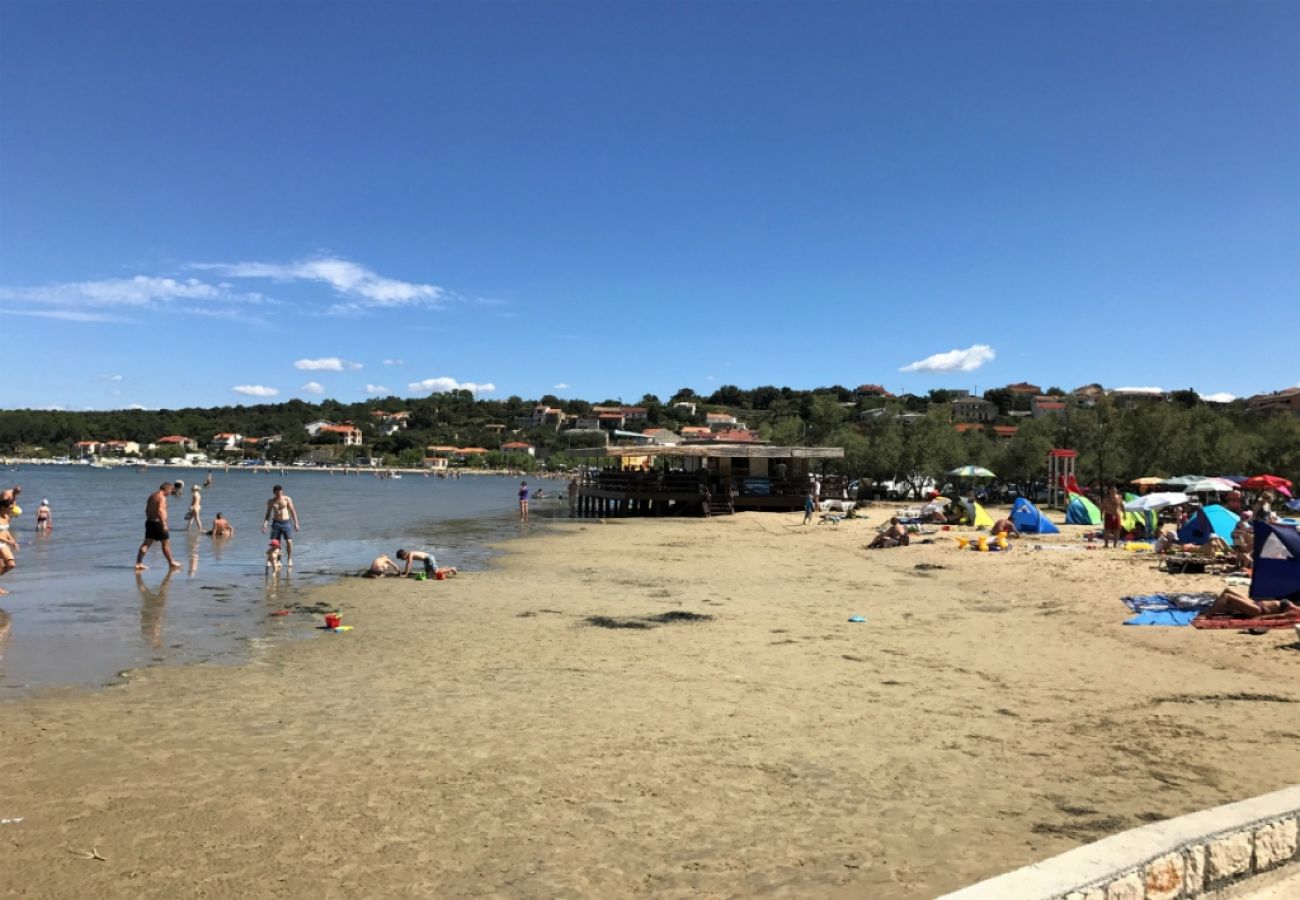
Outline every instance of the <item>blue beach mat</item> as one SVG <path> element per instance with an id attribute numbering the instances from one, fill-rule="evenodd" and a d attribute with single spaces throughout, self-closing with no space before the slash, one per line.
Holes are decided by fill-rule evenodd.
<path id="1" fill-rule="evenodd" d="M 1198 609 L 1187 610 L 1176 609 L 1156 610 L 1148 609 L 1141 612 L 1122 623 L 1128 625 L 1177 626 L 1187 626 L 1201 613 Z"/>

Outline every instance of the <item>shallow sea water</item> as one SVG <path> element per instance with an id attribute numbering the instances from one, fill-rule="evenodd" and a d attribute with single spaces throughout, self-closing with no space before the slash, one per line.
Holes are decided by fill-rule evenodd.
<path id="1" fill-rule="evenodd" d="M 206 528 L 218 511 L 236 527 L 234 537 L 219 541 L 184 528 L 192 483 L 202 483 L 208 470 L 200 468 L 96 469 L 84 466 L 22 466 L 19 471 L 0 472 L 0 485 L 22 485 L 22 515 L 14 519 L 18 569 L 1 579 L 0 609 L 11 615 L 11 633 L 0 641 L 0 700 L 63 684 L 94 685 L 115 682 L 120 671 L 142 666 L 200 661 L 238 663 L 269 641 L 306 638 L 317 634 L 320 617 L 302 613 L 273 618 L 269 612 L 303 603 L 305 590 L 365 569 L 378 553 L 393 555 L 399 547 L 433 552 L 439 563 L 473 571 L 488 564 L 491 543 L 530 533 L 550 519 L 569 515 L 560 480 L 540 483 L 553 498 L 532 503 L 532 524 L 519 524 L 514 504 L 519 479 L 494 476 L 441 479 L 409 474 L 393 479 L 296 469 L 266 473 L 245 469 L 213 470 L 214 485 L 203 492 L 202 518 Z M 294 569 L 268 576 L 264 565 L 268 537 L 260 529 L 272 486 L 278 482 L 294 500 L 303 529 L 294 539 Z M 145 499 L 161 482 L 185 480 L 184 494 L 169 501 L 173 556 L 183 567 L 170 573 L 156 544 L 145 559 L 150 569 L 137 575 L 132 568 L 143 533 Z M 51 501 L 53 529 L 48 535 L 35 533 L 35 511 L 43 497 Z"/>

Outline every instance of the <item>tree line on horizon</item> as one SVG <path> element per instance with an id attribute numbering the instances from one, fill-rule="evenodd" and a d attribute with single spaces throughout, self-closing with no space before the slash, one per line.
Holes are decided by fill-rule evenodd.
<path id="1" fill-rule="evenodd" d="M 839 385 L 808 390 L 763 386 L 747 390 L 726 384 L 706 396 L 684 387 L 665 401 L 650 393 L 629 404 L 613 398 L 599 403 L 546 395 L 533 402 L 514 395 L 505 399 L 477 399 L 467 390 L 414 398 L 389 397 L 348 404 L 333 400 L 185 409 L 82 411 L 0 410 L 0 453 L 35 456 L 69 456 L 71 445 L 80 440 L 133 440 L 145 445 L 173 433 L 196 439 L 202 449 L 216 433 L 233 432 L 256 437 L 279 435 L 282 441 L 266 450 L 272 462 L 291 462 L 312 447 L 338 438 L 310 439 L 303 426 L 315 420 L 350 421 L 364 432 L 363 447 L 336 447 L 339 459 L 382 455 L 390 465 L 418 465 L 431 445 L 481 446 L 498 454 L 487 462 L 501 462 L 500 443 L 523 439 L 536 446 L 539 459 L 568 463 L 567 450 L 591 444 L 598 435 L 518 425 L 539 403 L 581 416 L 596 405 L 632 405 L 646 408 L 644 427 L 676 428 L 701 422 L 705 411 L 729 411 L 773 445 L 844 447 L 845 459 L 828 463 L 828 469 L 877 481 L 934 478 L 959 465 L 983 465 L 1004 480 L 1022 483 L 1043 480 L 1050 448 L 1077 449 L 1080 482 L 1120 483 L 1146 475 L 1278 474 L 1300 483 L 1300 419 L 1284 412 L 1260 415 L 1241 404 L 1204 404 L 1193 390 L 1173 392 L 1168 399 L 1121 410 L 1105 395 L 1092 407 L 1069 407 L 1062 418 L 1010 418 L 1019 401 L 1003 388 L 985 392 L 1007 424 L 1017 425 L 1015 436 L 1000 439 L 987 428 L 957 432 L 947 414 L 953 393 L 937 389 L 924 396 L 862 397 Z M 408 412 L 408 427 L 385 436 L 372 412 Z M 520 456 L 511 461 L 530 466 L 534 460 Z M 695 413 L 673 404 L 695 403 Z M 488 425 L 506 425 L 504 433 Z"/>

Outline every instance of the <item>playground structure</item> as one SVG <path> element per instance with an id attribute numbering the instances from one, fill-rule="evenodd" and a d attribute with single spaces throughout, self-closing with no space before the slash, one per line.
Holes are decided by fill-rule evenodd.
<path id="1" fill-rule="evenodd" d="M 1067 503 L 1070 486 L 1078 486 L 1075 477 L 1075 470 L 1078 453 L 1074 450 L 1064 449 L 1051 449 L 1048 455 L 1048 504 L 1049 508 L 1064 509 Z"/>

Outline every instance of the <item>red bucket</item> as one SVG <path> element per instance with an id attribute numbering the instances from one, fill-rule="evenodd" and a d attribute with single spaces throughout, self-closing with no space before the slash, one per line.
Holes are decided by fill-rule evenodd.
<path id="1" fill-rule="evenodd" d="M 325 624 L 327 628 L 336 628 L 341 626 L 341 615 L 335 613 L 325 614 Z"/>
<path id="2" fill-rule="evenodd" d="M 446 580 L 446 572 L 440 571 L 435 571 L 434 576 L 435 580 Z"/>

